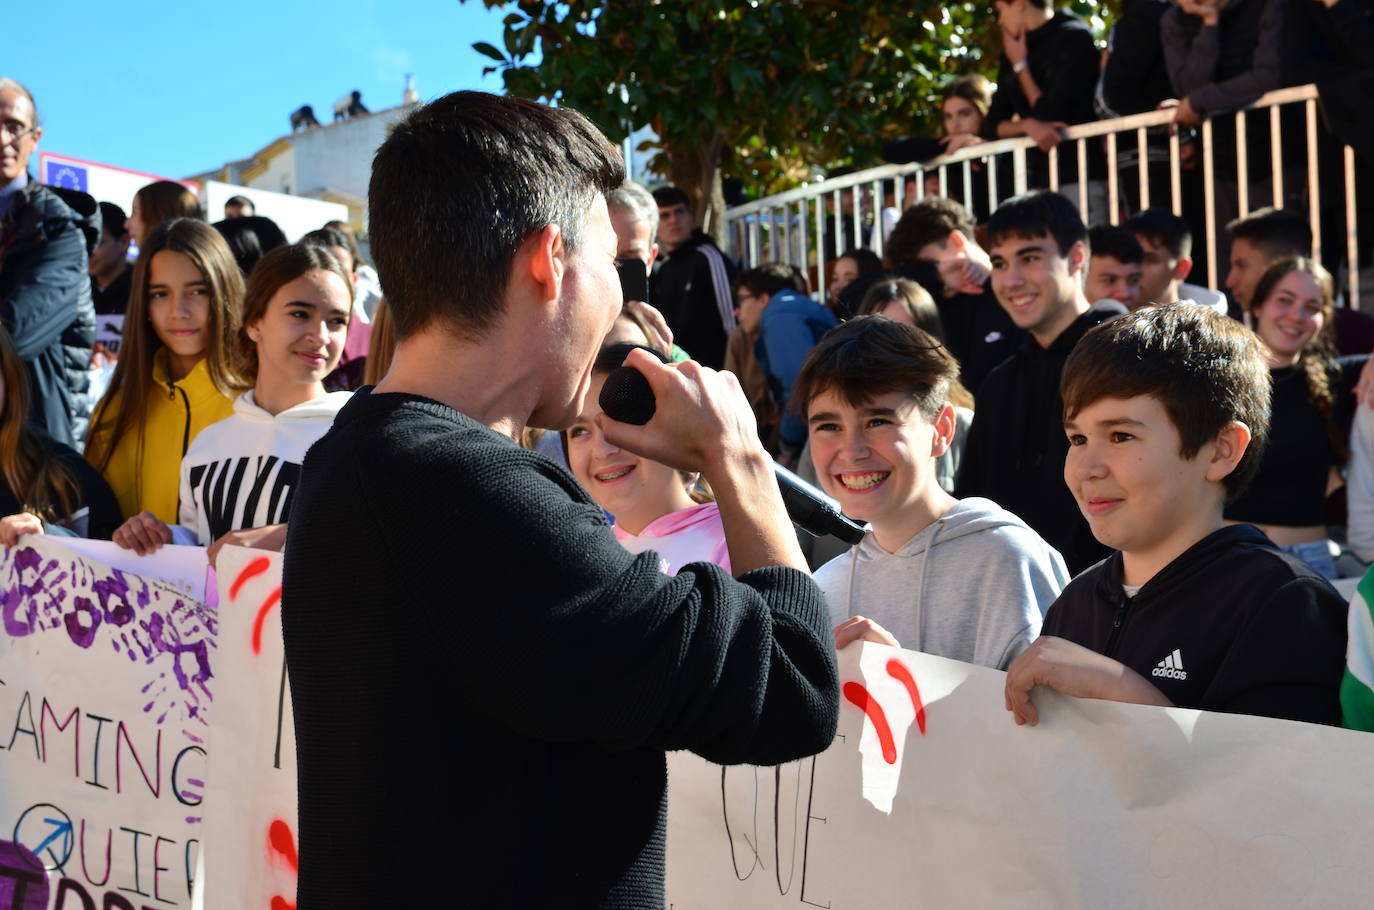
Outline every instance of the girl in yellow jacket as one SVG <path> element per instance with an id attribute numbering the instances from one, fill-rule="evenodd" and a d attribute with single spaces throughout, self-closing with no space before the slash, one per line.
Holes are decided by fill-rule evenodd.
<path id="1" fill-rule="evenodd" d="M 234 369 L 233 341 L 239 325 L 244 285 L 230 249 L 220 234 L 203 221 L 180 218 L 162 224 L 148 235 L 133 272 L 120 355 L 107 392 L 95 411 L 85 456 L 101 471 L 115 494 L 125 517 L 146 510 L 168 523 L 177 521 L 180 460 L 201 429 L 232 415 L 232 397 L 245 386 Z"/>

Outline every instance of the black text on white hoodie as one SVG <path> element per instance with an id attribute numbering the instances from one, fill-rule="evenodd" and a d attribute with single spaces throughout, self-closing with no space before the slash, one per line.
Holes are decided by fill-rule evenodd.
<path id="1" fill-rule="evenodd" d="M 286 522 L 304 457 L 309 448 L 330 429 L 337 413 L 350 398 L 351 392 L 334 392 L 272 415 L 255 403 L 251 389 L 234 401 L 234 414 L 198 433 L 182 461 L 179 500 L 179 527 L 173 527 L 174 543 L 208 546 L 225 533 Z"/>

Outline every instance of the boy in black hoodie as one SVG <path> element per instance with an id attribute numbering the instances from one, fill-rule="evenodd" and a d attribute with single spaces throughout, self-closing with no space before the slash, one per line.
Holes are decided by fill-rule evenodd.
<path id="1" fill-rule="evenodd" d="M 1090 328 L 1127 310 L 1112 300 L 1090 305 L 1083 292 L 1083 275 L 1089 260 L 1088 232 L 1071 201 L 1055 192 L 1035 191 L 1004 201 L 987 223 L 987 244 L 991 268 L 990 288 L 1013 324 L 1022 331 L 1011 356 L 991 370 L 978 388 L 976 413 L 967 439 L 954 495 L 959 498 L 986 497 L 1021 518 L 1063 556 L 1072 575 L 1082 571 L 1105 556 L 1108 551 L 1095 540 L 1062 481 L 1062 467 L 1068 446 L 1061 432 L 1063 408 L 1059 393 L 1061 370 L 1071 350 Z"/>
<path id="2" fill-rule="evenodd" d="M 1137 310 L 1088 332 L 1070 356 L 1063 373 L 1064 421 L 1070 445 L 1064 477 L 1097 539 L 1118 551 L 1073 580 L 1050 608 L 1039 639 L 1008 668 L 1005 698 L 1018 724 L 1038 722 L 1029 691 L 1039 684 L 1080 697 L 1258 715 L 1334 724 L 1341 721 L 1338 694 L 1346 643 L 1344 600 L 1303 562 L 1282 553 L 1254 526 L 1224 524 L 1222 508 L 1242 491 L 1257 467 L 1268 427 L 1271 390 L 1262 348 L 1252 331 L 1206 308 L 1177 303 Z"/>

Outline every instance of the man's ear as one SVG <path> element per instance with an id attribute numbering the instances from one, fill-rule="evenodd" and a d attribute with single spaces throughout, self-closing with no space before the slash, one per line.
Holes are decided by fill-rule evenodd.
<path id="1" fill-rule="evenodd" d="M 947 240 L 947 246 L 956 253 L 961 255 L 965 253 L 967 248 L 967 239 L 959 229 L 952 229 Z"/>
<path id="2" fill-rule="evenodd" d="M 652 272 L 652 267 L 656 259 L 659 252 L 659 246 L 656 242 L 652 242 L 649 251 L 646 263 L 646 269 Z"/>
<path id="3" fill-rule="evenodd" d="M 955 412 L 953 405 L 946 401 L 932 423 L 934 430 L 931 453 L 933 457 L 939 457 L 947 451 L 952 443 L 957 424 Z"/>
<path id="4" fill-rule="evenodd" d="M 1252 440 L 1252 434 L 1248 426 L 1239 421 L 1233 421 L 1222 429 L 1212 444 L 1212 452 L 1207 466 L 1206 479 L 1212 482 L 1220 482 L 1233 473 Z"/>
<path id="5" fill-rule="evenodd" d="M 1081 240 L 1072 246 L 1067 255 L 1069 275 L 1077 275 L 1081 278 L 1086 277 L 1088 258 L 1085 244 Z"/>
<path id="6" fill-rule="evenodd" d="M 558 299 L 565 270 L 566 247 L 560 226 L 556 224 L 548 224 L 538 231 L 527 236 L 516 256 L 517 264 L 523 263 L 527 276 L 539 289 L 540 299 L 545 301 Z"/>
<path id="7" fill-rule="evenodd" d="M 1181 282 L 1186 280 L 1192 269 L 1193 265 L 1193 261 L 1191 257 L 1184 256 L 1180 257 L 1175 268 L 1173 278 Z"/>

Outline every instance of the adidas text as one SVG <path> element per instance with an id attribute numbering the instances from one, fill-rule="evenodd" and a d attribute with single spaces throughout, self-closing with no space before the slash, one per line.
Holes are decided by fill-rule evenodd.
<path id="1" fill-rule="evenodd" d="M 1156 666 L 1152 671 L 1152 676 L 1186 681 L 1187 675 L 1184 669 L 1180 650 L 1176 649 Z"/>

